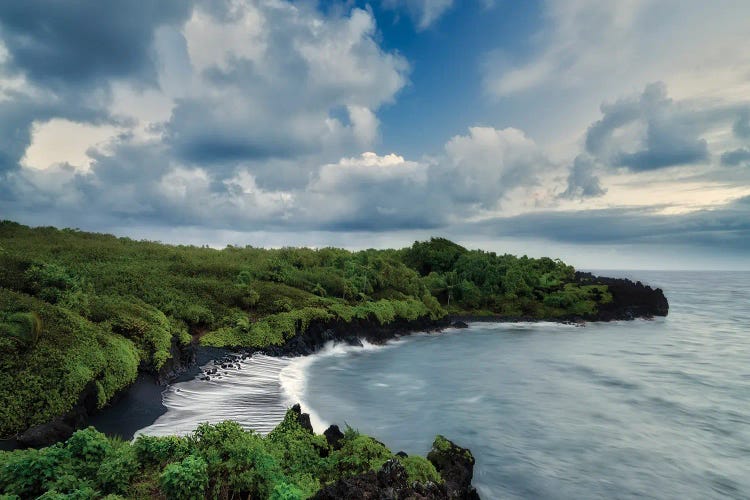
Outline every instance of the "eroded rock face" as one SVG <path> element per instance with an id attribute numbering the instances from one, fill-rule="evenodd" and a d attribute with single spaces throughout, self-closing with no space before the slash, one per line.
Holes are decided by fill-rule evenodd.
<path id="1" fill-rule="evenodd" d="M 402 464 L 396 459 L 389 460 L 377 471 L 372 471 L 342 479 L 321 489 L 313 498 L 319 500 L 342 500 L 346 499 L 381 500 L 402 500 L 406 499 L 425 500 L 445 500 L 449 499 L 462 500 L 474 500 L 480 498 L 471 484 L 473 476 L 474 458 L 469 450 L 456 445 L 442 436 L 438 436 L 427 458 L 432 462 L 444 480 L 444 484 L 409 482 L 407 473 Z"/>

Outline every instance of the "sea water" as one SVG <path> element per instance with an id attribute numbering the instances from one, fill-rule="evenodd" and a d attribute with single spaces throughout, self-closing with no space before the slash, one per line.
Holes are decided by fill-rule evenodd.
<path id="1" fill-rule="evenodd" d="M 167 412 L 141 432 L 153 434 L 187 433 L 200 422 L 233 419 L 264 433 L 273 428 L 290 404 L 300 401 L 320 433 L 330 422 L 350 426 L 378 438 L 395 451 L 426 454 L 436 433 L 472 450 L 476 459 L 474 482 L 483 498 L 750 498 L 750 273 L 640 272 L 603 274 L 631 277 L 663 288 L 671 306 L 668 318 L 592 324 L 581 327 L 551 323 L 472 323 L 469 328 L 401 338 L 383 347 L 329 345 L 317 355 L 301 358 L 273 358 L 257 355 L 212 381 L 194 380 L 173 385 L 163 394 Z"/>

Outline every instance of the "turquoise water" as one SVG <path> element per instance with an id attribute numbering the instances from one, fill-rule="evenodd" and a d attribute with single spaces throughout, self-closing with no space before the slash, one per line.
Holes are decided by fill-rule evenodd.
<path id="1" fill-rule="evenodd" d="M 668 318 L 577 327 L 553 324 L 472 324 L 469 329 L 404 338 L 383 348 L 329 350 L 304 362 L 305 383 L 298 395 L 321 423 L 346 423 L 384 441 L 391 449 L 425 454 L 435 434 L 441 433 L 472 450 L 477 460 L 474 482 L 483 498 L 750 498 L 750 273 L 613 272 L 662 287 L 671 303 Z"/>

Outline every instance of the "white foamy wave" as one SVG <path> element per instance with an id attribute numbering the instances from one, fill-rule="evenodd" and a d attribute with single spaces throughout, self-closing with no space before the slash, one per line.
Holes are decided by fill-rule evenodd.
<path id="1" fill-rule="evenodd" d="M 316 433 L 322 433 L 330 424 L 323 420 L 308 403 L 306 399 L 306 389 L 308 381 L 308 368 L 320 358 L 332 356 L 344 356 L 357 351 L 371 351 L 383 348 L 392 344 L 380 345 L 374 345 L 362 339 L 362 346 L 354 346 L 343 343 L 328 342 L 324 347 L 313 355 L 291 358 L 286 366 L 278 374 L 283 395 L 288 406 L 299 403 L 304 411 L 310 415 L 311 424 Z"/>

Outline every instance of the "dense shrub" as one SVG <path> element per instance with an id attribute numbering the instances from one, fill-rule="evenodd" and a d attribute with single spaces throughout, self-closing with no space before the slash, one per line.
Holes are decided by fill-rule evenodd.
<path id="1" fill-rule="evenodd" d="M 229 421 L 214 425 L 202 424 L 188 437 L 164 437 L 140 436 L 132 443 L 110 438 L 91 428 L 78 431 L 66 442 L 42 449 L 0 452 L 0 493 L 21 498 L 122 498 L 146 498 L 191 499 L 214 498 L 222 500 L 237 498 L 303 499 L 311 497 L 324 485 L 340 478 L 378 469 L 388 460 L 394 457 L 384 444 L 350 429 L 346 430 L 341 449 L 334 451 L 328 445 L 324 436 L 315 434 L 300 424 L 298 411 L 294 409 L 287 412 L 283 421 L 267 436 L 244 430 L 238 423 Z M 441 483 L 442 479 L 432 464 L 422 457 L 410 456 L 404 458 L 396 457 L 405 467 L 410 481 Z M 438 437 L 434 446 L 439 447 L 442 437 Z"/>
<path id="2" fill-rule="evenodd" d="M 425 483 L 429 482 L 438 483 L 442 482 L 442 478 L 435 468 L 433 464 L 423 457 L 414 455 L 406 457 L 396 457 L 404 467 L 407 472 L 408 476 L 410 482 L 416 482 Z"/>
<path id="3" fill-rule="evenodd" d="M 144 467 L 152 467 L 161 468 L 169 462 L 182 460 L 190 454 L 191 448 L 191 444 L 189 440 L 185 438 L 176 436 L 167 436 L 161 437 L 141 435 L 133 442 L 132 447 L 139 463 Z"/>
<path id="4" fill-rule="evenodd" d="M 203 458 L 190 455 L 181 461 L 176 463 L 171 464 L 166 467 L 160 477 L 160 483 L 163 491 L 166 497 L 171 500 L 199 500 L 204 498 L 208 484 L 207 464 Z"/>

